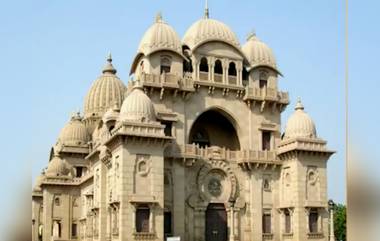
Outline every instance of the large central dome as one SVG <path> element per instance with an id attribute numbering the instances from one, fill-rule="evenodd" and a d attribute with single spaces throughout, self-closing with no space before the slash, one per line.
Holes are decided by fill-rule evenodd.
<path id="1" fill-rule="evenodd" d="M 193 50 L 202 44 L 207 42 L 214 41 L 220 41 L 226 43 L 235 47 L 239 49 L 240 47 L 239 41 L 234 32 L 225 24 L 219 21 L 205 17 L 196 22 L 189 28 L 185 34 L 183 39 L 183 43 Z"/>

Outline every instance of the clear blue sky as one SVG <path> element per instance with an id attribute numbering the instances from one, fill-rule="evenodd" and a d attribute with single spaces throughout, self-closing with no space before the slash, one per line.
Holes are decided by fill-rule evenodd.
<path id="1" fill-rule="evenodd" d="M 5 1 L 0 4 L 0 44 L 1 92 L 0 99 L 2 114 L 0 119 L 2 156 L 2 179 L 14 181 L 15 185 L 2 185 L 2 192 L 15 193 L 14 188 L 24 179 L 19 176 L 27 172 L 31 165 L 33 180 L 47 164 L 50 148 L 55 142 L 60 130 L 68 120 L 71 112 L 81 109 L 84 97 L 93 82 L 100 73 L 108 51 L 112 51 L 115 66 L 121 79 L 127 83 L 130 64 L 136 52 L 139 41 L 145 31 L 152 23 L 157 12 L 162 11 L 164 20 L 173 26 L 181 37 L 191 24 L 203 15 L 204 0 L 190 1 L 166 0 L 115 1 L 73 0 L 60 1 L 56 0 L 42 1 Z M 344 1 L 318 0 L 307 1 L 291 0 L 284 1 L 272 0 L 231 1 L 209 0 L 210 16 L 229 25 L 244 44 L 247 33 L 255 29 L 258 36 L 274 50 L 279 68 L 285 77 L 279 79 L 280 88 L 290 92 L 291 103 L 283 114 L 283 125 L 292 112 L 296 98 L 301 97 L 307 111 L 316 123 L 318 135 L 328 141 L 328 146 L 337 152 L 328 163 L 329 197 L 339 202 L 345 202 L 344 107 Z M 379 113 L 368 117 L 370 124 L 361 126 L 359 115 L 365 115 L 378 101 L 377 83 L 375 77 L 379 52 L 379 34 L 371 31 L 378 8 L 365 8 L 361 3 L 349 6 L 354 14 L 350 21 L 350 45 L 359 46 L 351 50 L 350 68 L 365 70 L 361 73 L 352 71 L 350 77 L 362 80 L 351 84 L 351 98 L 361 101 L 351 101 L 353 135 L 364 138 L 362 144 L 373 148 L 376 156 L 380 156 L 373 143 L 374 135 L 362 136 L 360 129 L 372 134 L 371 125 L 379 123 Z M 9 200 L 2 199 L 2 204 L 10 204 Z M 360 86 L 363 91 L 353 91 Z"/>

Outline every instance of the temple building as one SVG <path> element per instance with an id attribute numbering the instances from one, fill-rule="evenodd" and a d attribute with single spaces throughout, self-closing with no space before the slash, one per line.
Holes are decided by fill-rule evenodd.
<path id="1" fill-rule="evenodd" d="M 226 24 L 211 18 L 207 7 L 204 16 L 191 25 L 181 40 L 175 30 L 158 15 L 153 23 L 143 35 L 130 69 L 131 80 L 124 82 L 118 77 L 110 55 L 101 74 L 93 83 L 84 100 L 83 114 L 73 115 L 61 131 L 51 152 L 47 166 L 37 179 L 32 192 L 32 241 L 74 240 L 83 241 L 120 241 L 149 240 L 162 241 L 169 237 L 178 237 L 184 241 L 201 241 L 328 240 L 329 218 L 327 196 L 327 161 L 334 152 L 328 149 L 325 141 L 318 136 L 315 125 L 299 99 L 293 106 L 294 110 L 281 133 L 281 114 L 290 103 L 288 93 L 278 89 L 278 80 L 281 75 L 272 50 L 252 32 L 242 46 L 236 35 Z"/>

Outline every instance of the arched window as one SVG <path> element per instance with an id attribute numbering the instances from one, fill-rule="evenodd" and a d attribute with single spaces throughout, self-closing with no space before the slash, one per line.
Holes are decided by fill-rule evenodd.
<path id="1" fill-rule="evenodd" d="M 215 61 L 214 73 L 217 74 L 223 74 L 223 70 L 222 63 L 219 59 Z"/>
<path id="2" fill-rule="evenodd" d="M 234 62 L 232 62 L 229 64 L 228 73 L 228 83 L 234 85 L 238 84 L 237 83 L 237 77 L 236 79 L 237 73 L 236 66 Z"/>
<path id="3" fill-rule="evenodd" d="M 171 65 L 171 61 L 170 57 L 166 56 L 163 56 L 161 57 L 160 70 L 161 75 L 163 72 L 168 73 L 170 73 Z"/>
<path id="4" fill-rule="evenodd" d="M 228 75 L 231 76 L 236 76 L 237 74 L 236 66 L 234 62 L 232 62 L 229 64 Z"/>
<path id="5" fill-rule="evenodd" d="M 223 70 L 222 63 L 219 59 L 215 61 L 214 72 L 214 81 L 217 82 L 223 82 Z"/>
<path id="6" fill-rule="evenodd" d="M 207 72 L 209 71 L 208 62 L 206 58 L 204 56 L 201 60 L 200 65 L 200 72 Z"/>

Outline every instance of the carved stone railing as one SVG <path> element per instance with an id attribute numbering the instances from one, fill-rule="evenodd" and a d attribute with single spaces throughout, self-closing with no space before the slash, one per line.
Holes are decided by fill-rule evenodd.
<path id="1" fill-rule="evenodd" d="M 212 158 L 215 159 L 220 159 L 237 162 L 238 164 L 251 163 L 273 164 L 277 165 L 280 164 L 275 151 L 244 150 L 231 151 L 231 150 L 214 146 L 202 148 L 195 144 L 188 144 L 184 145 L 173 145 L 167 148 L 165 152 L 166 157 L 186 159 L 203 159 L 203 160 Z"/>
<path id="2" fill-rule="evenodd" d="M 283 233 L 282 235 L 284 239 L 292 239 L 293 237 L 293 233 Z"/>
<path id="3" fill-rule="evenodd" d="M 283 104 L 287 104 L 289 103 L 289 99 L 288 92 L 283 92 L 275 90 L 277 89 L 266 87 L 268 88 L 263 88 L 251 87 L 247 86 L 245 89 L 245 93 L 244 100 L 248 100 L 267 101 L 275 101 Z"/>
<path id="4" fill-rule="evenodd" d="M 223 81 L 223 75 L 222 74 L 218 74 L 214 73 L 214 81 L 218 83 L 222 83 Z"/>
<path id="5" fill-rule="evenodd" d="M 272 240 L 273 238 L 273 234 L 271 233 L 263 233 L 262 236 L 263 236 L 263 240 Z"/>
<path id="6" fill-rule="evenodd" d="M 155 233 L 147 232 L 137 232 L 133 233 L 133 234 L 135 238 L 135 240 L 154 240 L 156 237 Z"/>
<path id="7" fill-rule="evenodd" d="M 199 79 L 202 81 L 209 81 L 208 72 L 204 72 L 200 71 L 199 74 Z"/>
<path id="8" fill-rule="evenodd" d="M 182 77 L 176 74 L 170 73 L 165 73 L 165 72 L 160 75 L 143 73 L 140 76 L 140 80 L 144 87 L 162 88 L 166 88 L 177 89 L 185 91 L 194 91 L 192 73 L 185 72 L 183 76 Z"/>
<path id="9" fill-rule="evenodd" d="M 317 233 L 308 233 L 307 235 L 308 239 L 320 239 L 324 237 L 323 233 L 319 232 L 315 232 Z"/>
<path id="10" fill-rule="evenodd" d="M 237 77 L 235 76 L 228 76 L 228 83 L 232 85 L 237 85 Z"/>

